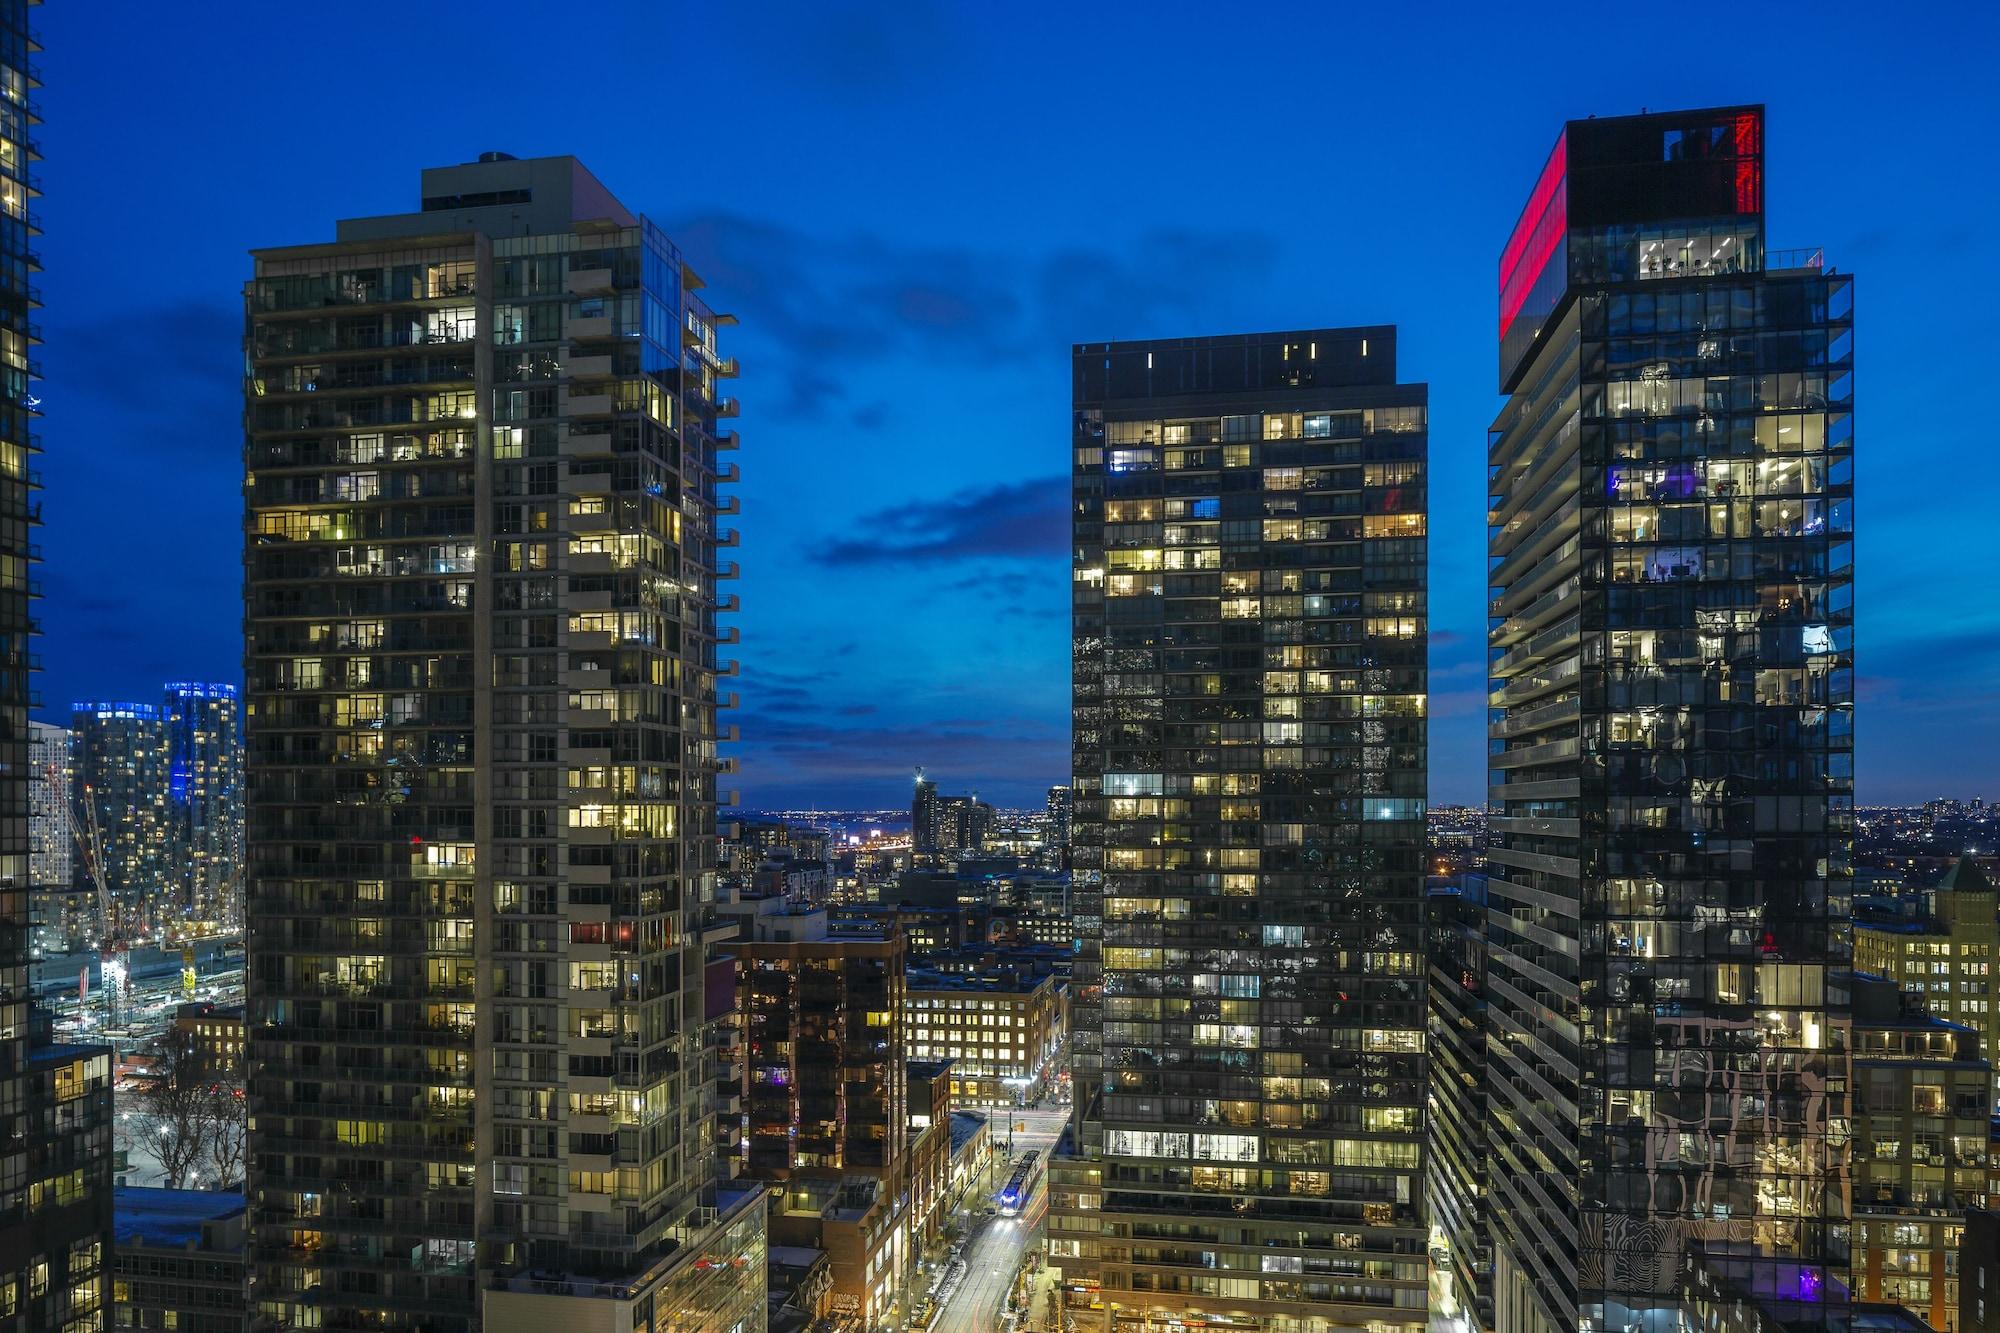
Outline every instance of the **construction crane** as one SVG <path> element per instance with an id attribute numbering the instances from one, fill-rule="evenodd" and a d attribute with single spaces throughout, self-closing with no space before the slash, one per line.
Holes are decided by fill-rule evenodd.
<path id="1" fill-rule="evenodd" d="M 111 893 L 106 876 L 104 849 L 91 788 L 86 784 L 78 817 L 72 820 L 73 831 L 88 874 L 96 889 L 100 924 L 103 934 L 100 940 L 100 988 L 105 998 L 107 1027 L 119 1022 L 128 972 L 128 953 L 115 896 Z"/>

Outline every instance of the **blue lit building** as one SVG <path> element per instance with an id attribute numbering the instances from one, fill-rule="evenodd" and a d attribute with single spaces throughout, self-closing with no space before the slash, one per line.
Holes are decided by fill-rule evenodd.
<path id="1" fill-rule="evenodd" d="M 237 687 L 229 684 L 177 682 L 165 686 L 163 708 L 169 736 L 168 809 L 179 905 L 194 920 L 221 923 L 239 920 L 244 824 L 240 711 Z"/>
<path id="2" fill-rule="evenodd" d="M 94 874 L 101 872 L 116 920 L 98 923 L 107 934 L 115 926 L 129 939 L 146 930 L 163 928 L 178 912 L 179 895 L 170 796 L 170 748 L 168 717 L 159 706 L 123 700 L 73 703 L 70 716 L 73 797 L 83 845 L 101 847 L 102 867 L 91 865 L 95 852 L 77 858 L 77 872 L 89 888 Z"/>

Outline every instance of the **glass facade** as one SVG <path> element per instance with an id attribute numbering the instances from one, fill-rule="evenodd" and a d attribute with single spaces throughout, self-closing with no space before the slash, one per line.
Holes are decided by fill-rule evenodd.
<path id="1" fill-rule="evenodd" d="M 30 730 L 36 585 L 31 571 L 40 554 L 29 538 L 39 521 L 39 475 L 28 466 L 40 443 L 32 428 L 37 411 L 29 388 L 39 300 L 30 278 L 39 268 L 30 203 L 39 191 L 30 164 L 38 159 L 33 90 L 39 87 L 26 0 L 0 0 L 0 1333 L 82 1333 L 107 1325 L 106 1273 L 111 1257 L 111 1127 L 110 1052 L 105 1047 L 54 1044 L 48 1015 L 32 1006 L 29 967 L 32 920 Z"/>
<path id="2" fill-rule="evenodd" d="M 165 686 L 164 711 L 169 733 L 168 809 L 175 859 L 177 909 L 205 933 L 213 925 L 240 920 L 240 882 L 243 848 L 242 747 L 237 687 L 227 684 L 180 682 Z"/>
<path id="3" fill-rule="evenodd" d="M 45 954 L 82 949 L 97 936 L 94 898 L 81 891 L 76 879 L 70 734 L 66 729 L 31 720 L 29 748 L 30 881 L 32 892 L 33 947 Z"/>
<path id="4" fill-rule="evenodd" d="M 107 935 L 116 928 L 129 941 L 163 925 L 162 910 L 170 904 L 168 889 L 176 880 L 173 829 L 169 806 L 170 743 L 167 721 L 159 706 L 130 702 L 77 702 L 71 708 L 73 798 L 87 839 L 95 838 L 103 853 L 102 875 L 116 920 L 97 923 Z"/>
<path id="5" fill-rule="evenodd" d="M 1501 261 L 1504 408 L 1490 436 L 1491 849 L 1487 1009 L 1496 1311 L 1500 1328 L 1674 1328 L 1685 1294 L 1720 1282 L 1763 1306 L 1829 1312 L 1846 1291 L 1848 1248 L 1846 1035 L 1827 973 L 1844 959 L 1852 820 L 1852 290 L 1815 255 L 1773 256 L 1763 247 L 1761 107 L 1570 122 L 1557 151 L 1562 179 L 1540 183 Z M 1559 276 L 1540 308 L 1522 269 L 1546 246 Z M 1536 241 L 1558 200 L 1564 217 L 1552 239 Z M 1514 301 L 1531 334 L 1507 343 Z"/>
<path id="6" fill-rule="evenodd" d="M 1483 1072 L 1486 1058 L 1486 909 L 1484 876 L 1470 874 L 1448 889 L 1434 889 L 1429 896 L 1430 1088 L 1427 1109 L 1429 1132 L 1426 1186 L 1433 1260 L 1433 1312 L 1443 1329 L 1492 1328 L 1491 1293 L 1492 1247 L 1486 1214 L 1488 1114 Z"/>
<path id="7" fill-rule="evenodd" d="M 1290 1333 L 1422 1327 L 1427 1267 L 1423 1219 L 1426 408 L 1425 386 L 1397 383 L 1393 327 L 1077 346 L 1074 356 L 1073 902 L 1079 941 L 1073 1010 L 1077 1126 L 1051 1166 L 1050 1254 L 1080 1328 L 1176 1330 L 1194 1322 Z"/>
<path id="8" fill-rule="evenodd" d="M 283 1327 L 471 1329 L 479 1293 L 526 1271 L 591 1284 L 626 1280 L 706 1235 L 717 1166 L 702 980 L 714 889 L 719 691 L 717 614 L 734 608 L 717 583 L 733 575 L 721 452 L 735 447 L 716 326 L 672 244 L 569 158 L 489 159 L 425 172 L 423 213 L 341 222 L 337 242 L 258 252 L 247 299 L 246 519 L 251 1269 L 256 1316 Z"/>
<path id="9" fill-rule="evenodd" d="M 905 1104 L 906 945 L 899 931 L 880 939 L 852 938 L 793 941 L 746 940 L 735 943 L 743 1034 L 745 1112 L 740 1149 L 746 1173 L 764 1180 L 785 1180 L 795 1173 L 886 1175 L 904 1148 Z"/>
<path id="10" fill-rule="evenodd" d="M 533 1274 L 515 1278 L 488 1294 L 483 1313 L 483 1333 L 548 1333 L 575 1328 L 605 1329 L 615 1333 L 765 1333 L 768 1323 L 765 1286 L 768 1254 L 766 1199 L 761 1188 L 720 1197 L 716 1221 L 693 1243 L 630 1282 L 586 1284 Z"/>

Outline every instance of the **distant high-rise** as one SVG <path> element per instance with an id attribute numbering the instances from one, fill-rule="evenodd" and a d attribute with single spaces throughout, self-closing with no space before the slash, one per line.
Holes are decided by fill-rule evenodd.
<path id="1" fill-rule="evenodd" d="M 911 811 L 911 843 L 913 855 L 936 852 L 940 846 L 941 799 L 938 794 L 935 781 L 924 776 L 923 769 L 916 770 Z"/>
<path id="2" fill-rule="evenodd" d="M 39 191 L 29 165 L 38 159 L 33 91 L 40 86 L 27 0 L 0 0 L 0 276 L 0 1333 L 103 1329 L 112 1323 L 107 1276 L 111 1263 L 111 1052 L 103 1046 L 55 1043 L 49 1016 L 32 1004 L 29 967 L 34 887 L 30 706 L 37 584 L 31 572 L 40 554 L 30 539 L 39 521 L 38 476 L 29 466 L 40 443 L 32 427 L 38 411 L 28 387 L 35 371 L 38 241 L 30 204 Z"/>
<path id="3" fill-rule="evenodd" d="M 237 688 L 233 685 L 184 682 L 165 686 L 165 712 L 169 733 L 169 809 L 181 907 L 198 921 L 221 923 L 238 908 L 243 852 L 242 746 Z"/>
<path id="4" fill-rule="evenodd" d="M 1395 328 L 1372 327 L 1076 346 L 1073 359 L 1074 918 L 1079 939 L 1072 1015 L 1077 1127 L 1052 1162 L 1049 1246 L 1080 1329 L 1423 1329 L 1428 1268 L 1423 1206 L 1427 388 L 1398 382 Z"/>
<path id="5" fill-rule="evenodd" d="M 73 805 L 69 731 L 40 721 L 29 721 L 29 881 L 32 893 L 33 945 L 45 952 L 64 952 L 95 936 L 96 920 L 89 896 L 81 891 L 75 877 Z"/>
<path id="6" fill-rule="evenodd" d="M 936 840 L 938 850 L 956 853 L 976 853 L 983 849 L 992 826 L 995 812 L 991 805 L 978 799 L 976 795 L 943 798 L 940 803 Z"/>
<path id="7" fill-rule="evenodd" d="M 1502 1330 L 1715 1328 L 1724 1304 L 1750 1302 L 1789 1326 L 1823 1326 L 1839 1316 L 1849 1264 L 1847 1016 L 1827 977 L 1845 957 L 1852 825 L 1853 623 L 1853 286 L 1810 253 L 1766 248 L 1764 112 L 1748 106 L 1568 122 L 1500 256 L 1499 377 L 1508 401 L 1490 433 L 1491 700 L 1487 1092 L 1496 1320 Z"/>
<path id="8" fill-rule="evenodd" d="M 1068 785 L 1049 788 L 1046 799 L 1045 848 L 1043 860 L 1052 869 L 1066 871 L 1070 869 L 1070 848 L 1073 820 L 1073 791 Z"/>
<path id="9" fill-rule="evenodd" d="M 158 706 L 133 702 L 77 702 L 71 708 L 72 790 L 86 845 L 102 847 L 104 883 L 116 921 L 103 923 L 105 931 L 115 926 L 128 938 L 146 928 L 161 928 L 168 913 L 179 906 L 170 800 L 170 748 L 167 718 Z M 80 873 L 90 877 L 93 868 L 80 864 Z"/>
<path id="10" fill-rule="evenodd" d="M 655 223 L 629 210 L 572 157 L 517 160 L 498 153 L 423 173 L 420 212 L 340 221 L 334 241 L 258 251 L 247 290 L 246 515 L 250 1170 L 249 1261 L 257 1320 L 280 1328 L 469 1329 L 764 1328 L 764 1203 L 760 1192 L 719 1192 L 705 954 L 713 933 L 718 757 L 718 612 L 732 611 L 729 512 L 733 358 L 722 357 L 699 280 Z"/>

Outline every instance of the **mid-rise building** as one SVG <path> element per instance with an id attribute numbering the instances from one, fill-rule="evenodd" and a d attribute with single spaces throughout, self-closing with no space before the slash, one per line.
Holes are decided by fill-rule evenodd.
<path id="1" fill-rule="evenodd" d="M 1930 1014 L 1924 996 L 1887 979 L 1858 972 L 1851 975 L 1853 1132 L 1852 1187 L 1854 1237 L 1853 1292 L 1856 1300 L 1903 1305 L 1941 1333 L 1953 1333 L 1959 1319 L 1961 1267 L 1958 1261 L 1967 1211 L 1988 1204 L 1992 1072 L 1976 1029 Z M 1835 973 L 1835 985 L 1847 985 L 1849 976 Z"/>
<path id="2" fill-rule="evenodd" d="M 1395 328 L 1373 326 L 1076 346 L 1073 358 L 1073 914 L 1079 940 L 1072 1011 L 1076 1129 L 1051 1162 L 1050 1251 L 1079 1330 L 1133 1333 L 1206 1323 L 1262 1333 L 1318 1327 L 1423 1328 L 1428 1264 L 1423 1204 L 1427 388 L 1398 381 Z"/>
<path id="3" fill-rule="evenodd" d="M 1985 1207 L 1967 1210 L 1959 1257 L 1959 1309 L 1955 1333 L 2000 1333 L 2000 1214 L 1990 1202 Z"/>
<path id="4" fill-rule="evenodd" d="M 965 975 L 912 965 L 907 975 L 907 1045 L 912 1057 L 950 1061 L 951 1094 L 955 1104 L 966 1108 L 1011 1107 L 1039 1099 L 1056 1073 L 1055 1062 L 1066 1035 L 1066 989 L 1052 974 L 997 973 Z"/>
<path id="5" fill-rule="evenodd" d="M 906 948 L 900 933 L 829 936 L 824 911 L 775 911 L 748 904 L 743 936 L 728 947 L 736 955 L 745 1112 L 742 1145 L 744 1177 L 772 1185 L 771 1236 L 773 1244 L 824 1249 L 832 1263 L 835 1308 L 877 1328 L 924 1243 L 911 1184 L 910 1123 L 904 1030 Z"/>
<path id="6" fill-rule="evenodd" d="M 113 1190 L 115 1221 L 114 1279 L 115 1329 L 173 1330 L 177 1333 L 245 1333 L 249 1326 L 245 1242 L 245 1199 L 241 1191 L 174 1189 L 120 1185 Z"/>
<path id="7" fill-rule="evenodd" d="M 720 1191 L 706 961 L 715 890 L 718 677 L 735 669 L 717 658 L 730 498 L 730 374 L 700 282 L 664 233 L 567 156 L 518 161 L 500 153 L 423 173 L 418 212 L 341 220 L 332 240 L 257 251 L 245 295 L 248 906 L 249 1259 L 257 1320 L 270 1326 L 439 1330 L 639 1326 L 665 1310 L 694 1328 L 763 1328 L 762 1202 Z"/>
<path id="8" fill-rule="evenodd" d="M 33 935 L 31 707 L 39 549 L 31 541 L 40 517 L 39 478 L 30 465 L 38 448 L 36 399 L 30 392 L 39 340 L 35 200 L 38 71 L 31 58 L 39 49 L 29 25 L 30 0 L 0 0 L 0 509 L 0 1333 L 101 1328 L 110 1320 L 106 1280 L 111 1257 L 111 1115 L 110 1050 L 102 1046 L 56 1044 L 49 1015 L 33 1006 L 30 963 Z"/>
<path id="9" fill-rule="evenodd" d="M 972 940 L 983 940 L 991 921 L 989 913 L 977 907 L 946 905 L 926 906 L 907 902 L 896 904 L 850 904 L 829 909 L 830 928 L 837 933 L 881 934 L 893 929 L 901 933 L 912 956 L 923 956 L 961 946 Z"/>
<path id="10" fill-rule="evenodd" d="M 223 1005 L 202 1001 L 178 1005 L 172 1030 L 180 1035 L 204 1067 L 224 1073 L 235 1073 L 242 1065 L 245 1048 L 245 1011 L 242 1005 Z"/>
<path id="11" fill-rule="evenodd" d="M 1853 813 L 1853 284 L 1814 252 L 1782 252 L 1766 245 L 1764 109 L 1745 106 L 1572 121 L 1560 132 L 1499 259 L 1500 414 L 1490 433 L 1490 752 L 1488 1021 L 1489 1213 L 1494 1232 L 1496 1321 L 1502 1330 L 1709 1327 L 1704 1292 L 1740 1291 L 1784 1320 L 1833 1319 L 1847 1295 L 1846 1091 L 1833 1034 L 1843 1021 L 1827 973 L 1844 960 Z"/>
<path id="12" fill-rule="evenodd" d="M 78 882 L 75 873 L 70 734 L 66 729 L 31 720 L 28 751 L 29 821 L 29 877 L 34 948 L 43 953 L 61 953 L 80 948 L 96 936 L 94 901 Z"/>
<path id="13" fill-rule="evenodd" d="M 1922 893 L 1918 914 L 1857 911 L 1853 929 L 1854 969 L 1888 978 L 1904 990 L 1922 993 L 1930 1013 L 1979 1031 L 1984 1052 L 2000 1051 L 2000 1003 L 1993 990 L 1994 967 L 2000 960 L 2000 905 L 1994 885 L 1975 859 L 1967 855 L 1956 861 L 1936 886 Z"/>
<path id="14" fill-rule="evenodd" d="M 101 849 L 101 868 L 86 864 L 100 853 L 94 849 L 78 860 L 78 872 L 88 880 L 100 872 L 115 921 L 101 924 L 107 934 L 114 926 L 129 939 L 162 926 L 176 904 L 172 887 L 177 878 L 169 797 L 170 749 L 167 721 L 159 706 L 134 702 L 77 702 L 71 706 L 71 749 L 73 797 L 85 848 Z"/>
<path id="15" fill-rule="evenodd" d="M 906 952 L 901 934 L 829 936 L 821 912 L 816 927 L 796 934 L 773 928 L 768 918 L 758 917 L 755 935 L 730 944 L 737 961 L 748 1118 L 743 1162 L 748 1173 L 766 1179 L 785 1179 L 798 1170 L 884 1170 L 899 1150 L 903 1111 L 905 1048 L 895 1027 L 904 1021 Z"/>
<path id="16" fill-rule="evenodd" d="M 243 862 L 244 816 L 242 770 L 243 755 L 237 687 L 227 684 L 180 682 L 165 685 L 163 710 L 169 734 L 168 809 L 180 904 L 189 921 L 213 928 L 240 918 L 240 885 Z"/>

